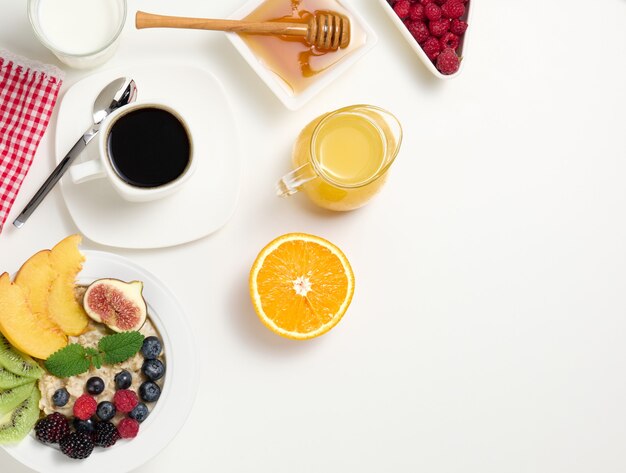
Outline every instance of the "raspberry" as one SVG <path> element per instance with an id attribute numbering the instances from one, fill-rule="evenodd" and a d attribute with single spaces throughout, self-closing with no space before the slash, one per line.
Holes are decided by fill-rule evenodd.
<path id="1" fill-rule="evenodd" d="M 393 9 L 398 16 L 402 19 L 408 17 L 411 4 L 409 0 L 398 0 L 393 7 Z"/>
<path id="2" fill-rule="evenodd" d="M 120 437 L 117 428 L 110 422 L 98 422 L 95 427 L 94 438 L 94 442 L 96 446 L 107 448 L 114 445 Z"/>
<path id="3" fill-rule="evenodd" d="M 446 32 L 439 40 L 442 49 L 449 48 L 455 50 L 459 47 L 459 37 L 454 34 L 450 32 Z"/>
<path id="4" fill-rule="evenodd" d="M 120 437 L 124 439 L 136 438 L 139 428 L 139 424 L 136 420 L 129 418 L 123 418 L 119 423 L 117 427 Z"/>
<path id="5" fill-rule="evenodd" d="M 429 29 L 432 36 L 439 37 L 443 36 L 448 30 L 451 22 L 447 19 L 438 19 L 440 20 L 431 21 L 429 24 Z"/>
<path id="6" fill-rule="evenodd" d="M 412 36 L 416 39 L 417 42 L 421 44 L 429 38 L 430 34 L 428 28 L 424 22 L 420 21 L 412 21 L 407 23 L 407 27 Z"/>
<path id="7" fill-rule="evenodd" d="M 424 20 L 425 17 L 424 12 L 424 8 L 425 8 L 422 4 L 418 3 L 416 3 L 411 6 L 409 13 L 409 16 L 411 20 L 416 21 L 420 20 Z"/>
<path id="8" fill-rule="evenodd" d="M 87 420 L 95 414 L 97 407 L 97 401 L 92 397 L 86 394 L 79 397 L 75 402 L 73 408 L 73 412 L 74 416 L 82 420 Z"/>
<path id="9" fill-rule="evenodd" d="M 138 403 L 138 399 L 137 394 L 133 391 L 127 389 L 116 391 L 113 400 L 117 411 L 119 412 L 126 413 L 131 412 Z"/>
<path id="10" fill-rule="evenodd" d="M 56 411 L 37 422 L 34 429 L 38 440 L 44 443 L 56 443 L 71 432 L 70 431 L 68 420 L 61 414 Z"/>
<path id="11" fill-rule="evenodd" d="M 90 456 L 94 448 L 94 444 L 89 434 L 78 432 L 74 432 L 68 435 L 67 435 L 60 440 L 60 448 L 63 453 L 69 457 L 75 459 L 84 459 Z"/>
<path id="12" fill-rule="evenodd" d="M 434 37 L 430 37 L 423 43 L 422 47 L 427 56 L 433 61 L 437 58 L 441 50 L 441 47 L 438 39 Z"/>
<path id="13" fill-rule="evenodd" d="M 441 52 L 437 58 L 436 67 L 441 73 L 445 75 L 449 75 L 454 73 L 458 71 L 460 63 L 459 59 L 453 49 L 447 48 Z"/>
<path id="14" fill-rule="evenodd" d="M 424 15 L 431 21 L 440 19 L 442 14 L 441 9 L 442 8 L 438 7 L 435 3 L 430 3 L 424 7 Z"/>
<path id="15" fill-rule="evenodd" d="M 444 4 L 447 0 L 434 0 L 435 3 L 440 6 Z"/>
<path id="16" fill-rule="evenodd" d="M 455 34 L 455 35 L 460 36 L 464 34 L 468 26 L 469 25 L 465 22 L 456 18 L 451 20 L 450 27 L 450 31 Z"/>
<path id="17" fill-rule="evenodd" d="M 419 3 L 423 5 L 423 6 L 427 6 L 426 5 L 434 2 L 434 0 L 419 0 Z"/>
<path id="18" fill-rule="evenodd" d="M 456 19 L 460 18 L 465 12 L 465 7 L 460 0 L 449 0 L 441 6 L 441 10 L 444 17 Z"/>

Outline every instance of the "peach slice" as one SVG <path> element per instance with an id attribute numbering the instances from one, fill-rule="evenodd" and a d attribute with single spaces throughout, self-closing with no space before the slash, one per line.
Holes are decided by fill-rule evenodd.
<path id="1" fill-rule="evenodd" d="M 48 295 L 48 312 L 51 320 L 58 325 L 65 334 L 74 336 L 79 335 L 85 330 L 88 324 L 88 318 L 84 310 L 76 298 L 74 292 L 76 276 L 82 268 L 82 264 L 85 258 L 78 249 L 81 239 L 81 235 L 70 235 L 58 243 L 50 250 L 49 257 L 55 276 Z"/>
<path id="2" fill-rule="evenodd" d="M 50 250 L 43 250 L 30 257 L 20 268 L 14 279 L 14 283 L 21 287 L 25 294 L 32 312 L 36 316 L 40 319 L 42 326 L 65 337 L 65 333 L 50 318 L 48 308 L 48 298 L 50 290 L 56 274 L 53 269 L 49 258 Z"/>
<path id="3" fill-rule="evenodd" d="M 3 273 L 0 277 L 0 331 L 15 348 L 38 359 L 45 359 L 53 353 L 67 345 L 67 338 L 61 333 L 47 328 L 40 318 L 32 312 L 23 289 L 18 285 L 11 282 L 8 273 Z"/>

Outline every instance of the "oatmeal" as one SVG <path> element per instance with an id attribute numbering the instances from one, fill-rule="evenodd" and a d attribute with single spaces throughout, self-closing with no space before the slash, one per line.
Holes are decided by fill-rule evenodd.
<path id="1" fill-rule="evenodd" d="M 116 374 L 123 370 L 127 370 L 132 376 L 132 384 L 129 389 L 138 392 L 141 384 L 148 379 L 141 370 L 144 359 L 140 351 L 131 358 L 121 363 L 113 365 L 104 365 L 99 369 L 92 366 L 88 372 L 68 378 L 62 379 L 48 373 L 44 374 L 39 381 L 39 388 L 41 392 L 40 409 L 47 415 L 57 411 L 67 417 L 73 417 L 73 406 L 77 398 L 86 393 L 85 387 L 88 379 L 95 376 L 102 378 L 105 386 L 103 392 L 97 395 L 93 395 L 97 402 L 112 400 L 116 390 L 114 378 Z M 86 332 L 76 337 L 69 337 L 69 343 L 78 343 L 86 347 L 97 347 L 98 341 L 103 337 L 112 333 L 105 325 L 91 321 Z M 71 397 L 64 407 L 55 406 L 51 398 L 59 388 L 65 388 Z M 148 317 L 139 332 L 146 336 L 160 336 Z M 124 413 L 117 413 L 112 422 L 116 424 L 124 417 Z M 156 382 L 161 388 L 163 379 Z M 164 357 L 162 353 L 158 358 L 164 362 Z"/>

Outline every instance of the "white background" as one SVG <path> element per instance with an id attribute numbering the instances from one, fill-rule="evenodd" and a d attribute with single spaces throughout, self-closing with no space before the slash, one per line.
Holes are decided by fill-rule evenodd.
<path id="1" fill-rule="evenodd" d="M 128 251 L 84 243 L 85 248 L 112 251 L 130 258 L 162 279 L 183 303 L 199 338 L 201 371 L 198 398 L 188 423 L 169 447 L 138 472 L 348 472 L 603 472 L 626 472 L 626 230 L 625 219 L 626 0 L 517 1 L 475 0 L 472 36 L 461 77 L 442 83 L 430 75 L 375 1 L 352 0 L 381 37 L 378 46 L 323 93 L 298 112 L 288 112 L 260 81 L 221 33 L 165 30 L 136 31 L 129 20 L 117 56 L 102 68 L 134 64 L 193 65 L 211 70 L 223 83 L 236 112 L 244 154 L 244 176 L 239 205 L 233 219 L 220 232 L 196 242 L 162 250 Z M 351 103 L 372 103 L 389 109 L 399 117 L 406 129 L 403 147 L 384 191 L 367 208 L 348 214 L 332 214 L 312 208 L 301 195 L 284 201 L 273 196 L 274 181 L 289 168 L 289 150 L 299 130 L 316 115 Z M 248 300 L 247 271 L 258 251 L 272 238 L 292 230 L 325 236 L 343 249 L 353 264 L 357 284 L 353 303 L 341 323 L 327 335 L 309 342 L 294 342 L 277 337 L 259 323 Z M 0 270 L 14 272 L 29 255 L 77 231 L 57 188 L 19 232 L 8 224 L 0 238 Z M 0 0 L 0 47 L 42 61 L 58 64 L 30 32 L 24 0 Z M 130 0 L 129 16 L 137 9 L 189 16 L 225 17 L 244 1 Z M 53 120 L 10 216 L 11 221 L 53 168 Z M 0 471 L 27 472 L 0 450 Z M 68 70 L 64 90 L 88 73 Z"/>

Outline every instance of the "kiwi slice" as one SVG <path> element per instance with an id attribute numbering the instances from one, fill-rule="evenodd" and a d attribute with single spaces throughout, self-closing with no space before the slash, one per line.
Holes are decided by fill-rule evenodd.
<path id="1" fill-rule="evenodd" d="M 0 391 L 0 417 L 14 410 L 19 405 L 27 399 L 35 387 L 33 381 L 29 384 L 26 384 L 13 388 Z"/>
<path id="2" fill-rule="evenodd" d="M 32 383 L 36 380 L 27 377 L 19 376 L 5 369 L 0 366 L 0 389 L 10 389 L 22 385 L 29 383 Z"/>
<path id="3" fill-rule="evenodd" d="M 0 366 L 17 375 L 37 379 L 43 375 L 43 369 L 29 356 L 20 352 L 14 348 L 2 334 L 0 334 Z"/>
<path id="4" fill-rule="evenodd" d="M 0 418 L 0 444 L 16 443 L 23 439 L 33 428 L 39 417 L 39 401 L 41 397 L 39 389 L 35 388 L 28 397 L 11 412 Z"/>

